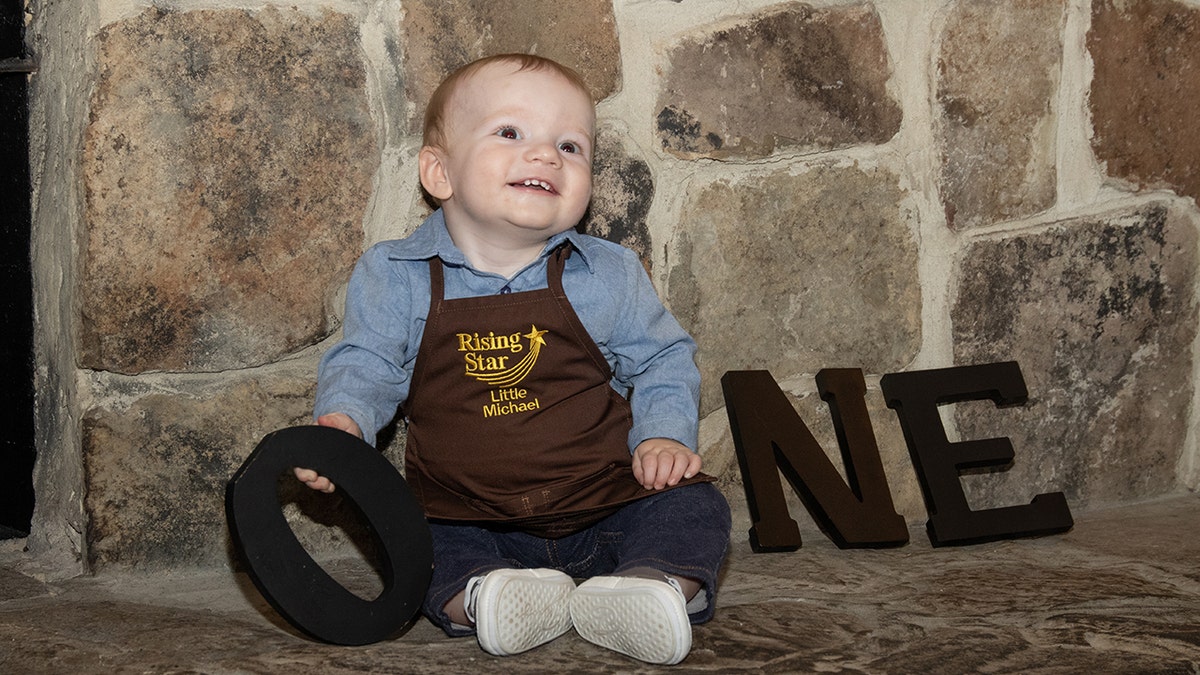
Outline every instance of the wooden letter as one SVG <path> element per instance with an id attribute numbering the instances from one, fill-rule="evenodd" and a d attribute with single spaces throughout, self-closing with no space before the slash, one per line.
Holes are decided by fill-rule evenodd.
<path id="1" fill-rule="evenodd" d="M 417 615 L 432 578 L 433 550 L 430 530 L 420 506 L 403 478 L 384 456 L 355 436 L 329 427 L 306 425 L 278 430 L 265 436 L 226 486 L 226 515 L 233 543 L 252 581 L 272 607 L 293 626 L 318 640 L 343 645 L 365 645 L 395 636 Z M 382 550 L 380 575 L 385 588 L 373 601 L 359 597 L 330 576 L 309 554 L 286 521 L 279 500 L 277 483 L 281 475 L 291 481 L 293 466 L 309 467 L 334 480 L 343 499 L 349 499 L 358 509 Z"/>
<path id="2" fill-rule="evenodd" d="M 777 468 L 782 470 L 818 525 L 841 549 L 903 545 L 909 540 L 905 521 L 895 511 L 864 401 L 865 383 L 860 369 L 825 369 L 817 374 L 816 380 L 822 399 L 829 403 L 849 484 L 842 478 L 768 371 L 729 371 L 722 378 L 724 396 L 751 517 L 750 543 L 755 552 L 794 551 L 802 545 L 797 523 L 789 516 Z"/>
<path id="3" fill-rule="evenodd" d="M 998 406 L 1023 404 L 1027 399 L 1027 391 L 1017 362 L 991 364 L 889 374 L 882 377 L 881 386 L 889 406 L 897 412 L 923 493 L 928 513 L 927 531 L 933 546 L 970 543 L 1062 532 L 1072 528 L 1073 521 L 1063 493 L 1059 492 L 1037 495 L 1030 504 L 977 511 L 970 510 L 960 482 L 961 469 L 1007 465 L 1015 455 L 1008 437 L 949 443 L 938 412 L 937 405 L 964 401 L 990 399 Z"/>

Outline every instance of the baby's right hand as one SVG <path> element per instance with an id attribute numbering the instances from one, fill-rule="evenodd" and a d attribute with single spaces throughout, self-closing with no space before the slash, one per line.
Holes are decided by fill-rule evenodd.
<path id="1" fill-rule="evenodd" d="M 337 487 L 327 478 L 320 475 L 314 470 L 298 467 L 294 467 L 294 473 L 296 478 L 311 488 L 326 493 L 333 493 Z M 361 438 L 362 434 L 360 429 L 350 416 L 341 413 L 331 413 L 317 418 L 318 425 L 336 428 Z"/>

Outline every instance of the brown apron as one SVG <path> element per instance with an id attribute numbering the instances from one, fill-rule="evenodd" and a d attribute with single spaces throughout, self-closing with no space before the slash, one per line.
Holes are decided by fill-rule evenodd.
<path id="1" fill-rule="evenodd" d="M 634 480 L 627 442 L 632 420 L 630 404 L 610 386 L 611 371 L 599 349 L 584 328 L 563 291 L 562 276 L 571 249 L 565 245 L 552 253 L 547 266 L 548 288 L 526 292 L 445 300 L 441 259 L 430 260 L 431 304 L 405 408 L 408 425 L 405 462 L 407 480 L 429 519 L 488 523 L 508 526 L 546 537 L 561 537 L 594 524 L 621 505 L 653 494 Z M 680 482 L 679 486 L 713 479 L 702 474 Z"/>

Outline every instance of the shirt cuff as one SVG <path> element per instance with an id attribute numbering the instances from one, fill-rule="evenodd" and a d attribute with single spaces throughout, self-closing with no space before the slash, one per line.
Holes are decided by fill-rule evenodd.
<path id="1" fill-rule="evenodd" d="M 696 453 L 698 444 L 698 421 L 675 418 L 651 418 L 634 424 L 630 432 L 628 440 L 631 454 L 640 443 L 650 438 L 667 438 L 677 441 Z"/>

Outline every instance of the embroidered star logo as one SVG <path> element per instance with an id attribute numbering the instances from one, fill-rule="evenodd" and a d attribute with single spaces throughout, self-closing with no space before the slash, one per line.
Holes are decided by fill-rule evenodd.
<path id="1" fill-rule="evenodd" d="M 522 335 L 530 340 L 530 345 L 531 349 L 536 345 L 546 345 L 546 343 L 542 336 L 549 331 L 543 330 L 538 330 L 535 325 L 531 324 L 531 331 L 532 332 Z"/>

